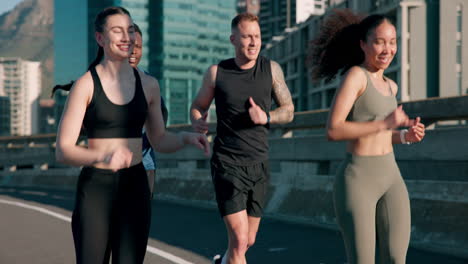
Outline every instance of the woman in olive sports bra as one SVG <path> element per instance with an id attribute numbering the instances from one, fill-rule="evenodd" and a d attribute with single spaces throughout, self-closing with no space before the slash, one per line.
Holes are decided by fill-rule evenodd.
<path id="1" fill-rule="evenodd" d="M 204 150 L 206 156 L 210 155 L 209 145 L 204 134 L 183 132 L 176 135 L 165 130 L 160 107 L 160 93 L 157 80 L 132 67 L 128 62 L 135 40 L 133 22 L 128 11 L 120 7 L 109 7 L 98 13 L 95 22 L 95 34 L 99 49 L 97 58 L 90 66 L 88 71 L 74 83 L 67 100 L 57 134 L 56 157 L 58 161 L 76 166 L 83 166 L 78 180 L 75 205 L 72 218 L 72 227 L 76 256 L 76 264 L 108 263 L 111 255 L 114 263 L 143 263 L 151 219 L 150 189 L 145 170 L 142 164 L 142 129 L 144 124 L 149 139 L 153 147 L 159 152 L 173 152 L 189 144 Z M 88 147 L 84 148 L 76 144 L 83 123 L 87 131 Z"/>
<path id="2" fill-rule="evenodd" d="M 390 263 L 403 264 L 406 260 L 406 254 L 409 243 L 411 226 L 410 221 L 410 206 L 407 190 L 394 157 L 392 144 L 420 142 L 424 136 L 426 130 L 419 117 L 411 120 L 396 102 L 397 85 L 382 74 L 388 68 L 397 51 L 397 39 L 395 27 L 387 17 L 380 15 L 372 15 L 362 19 L 348 10 L 336 10 L 325 22 L 312 50 L 312 61 L 314 77 L 332 79 L 340 70 L 344 75 L 331 107 L 327 127 L 328 140 L 347 140 L 347 155 L 335 178 L 334 193 L 334 203 L 337 220 L 344 239 L 348 260 L 352 264 L 369 264 L 375 262 L 376 231 L 379 244 L 380 263 Z M 396 130 L 406 126 L 409 130 Z"/>

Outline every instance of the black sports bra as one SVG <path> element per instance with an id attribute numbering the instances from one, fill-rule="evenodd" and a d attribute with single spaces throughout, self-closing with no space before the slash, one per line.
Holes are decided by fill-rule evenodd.
<path id="1" fill-rule="evenodd" d="M 136 81 L 135 86 L 135 90 L 133 98 L 130 102 L 124 105 L 116 105 L 109 100 L 104 91 L 100 80 L 95 68 L 90 70 L 93 79 L 94 89 L 92 99 L 87 108 L 84 118 L 83 123 L 87 132 L 88 138 L 136 138 L 142 136 L 142 128 L 147 116 L 148 107 L 143 90 L 140 77 L 137 70 L 133 68 Z"/>

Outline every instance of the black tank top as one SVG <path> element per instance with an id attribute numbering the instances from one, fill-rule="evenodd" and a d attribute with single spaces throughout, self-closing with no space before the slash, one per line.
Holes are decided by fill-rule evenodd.
<path id="1" fill-rule="evenodd" d="M 137 70 L 133 68 L 136 81 L 133 99 L 128 103 L 124 105 L 116 105 L 109 100 L 104 91 L 100 80 L 95 68 L 90 70 L 93 79 L 94 89 L 92 99 L 86 110 L 83 123 L 87 132 L 88 138 L 137 138 L 142 136 L 142 128 L 146 119 L 148 107 L 143 90 L 139 74 Z"/>
<path id="2" fill-rule="evenodd" d="M 247 70 L 240 69 L 236 64 L 233 58 L 227 60 L 221 61 L 218 65 L 215 88 L 215 99 L 217 118 L 217 134 L 214 142 L 213 157 L 218 158 L 229 163 L 241 165 L 249 165 L 264 161 L 268 158 L 268 145 L 267 136 L 269 125 L 256 125 L 251 121 L 248 110 L 250 106 L 249 97 L 252 97 L 256 104 L 266 112 L 270 111 L 272 96 L 272 77 L 270 60 L 263 57 L 259 56 L 254 67 Z"/>

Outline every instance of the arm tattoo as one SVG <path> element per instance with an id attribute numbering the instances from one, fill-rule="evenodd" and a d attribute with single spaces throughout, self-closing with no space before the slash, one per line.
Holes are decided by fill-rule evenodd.
<path id="1" fill-rule="evenodd" d="M 278 63 L 274 61 L 271 61 L 271 67 L 273 83 L 272 82 L 273 94 L 273 98 L 275 102 L 278 106 L 278 108 L 271 112 L 272 118 L 273 123 L 286 123 L 291 121 L 293 117 L 294 112 L 294 108 L 290 92 L 285 82 L 283 71 Z"/>

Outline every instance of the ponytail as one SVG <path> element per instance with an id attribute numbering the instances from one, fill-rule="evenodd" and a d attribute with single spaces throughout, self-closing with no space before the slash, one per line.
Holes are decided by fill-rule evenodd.
<path id="1" fill-rule="evenodd" d="M 62 85 L 56 85 L 54 86 L 52 91 L 51 94 L 51 98 L 52 98 L 57 90 L 70 91 L 70 90 L 74 83 L 74 81 L 71 81 L 70 83 Z"/>
<path id="2" fill-rule="evenodd" d="M 326 18 L 321 27 L 318 36 L 310 42 L 308 61 L 309 66 L 312 70 L 312 76 L 315 81 L 323 78 L 327 81 L 332 80 L 340 70 L 346 71 L 353 66 L 361 63 L 364 59 L 364 54 L 360 47 L 359 39 L 361 35 L 359 23 L 362 19 L 362 16 L 356 14 L 348 9 L 334 9 L 330 15 Z"/>
<path id="3" fill-rule="evenodd" d="M 95 67 L 100 63 L 104 56 L 104 54 L 103 47 L 99 46 L 98 49 L 98 51 L 96 57 L 92 63 L 88 66 L 88 71 Z"/>

